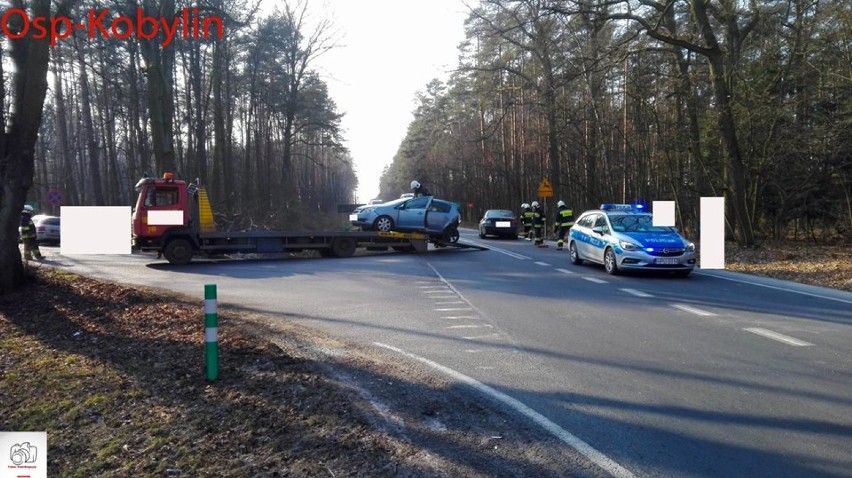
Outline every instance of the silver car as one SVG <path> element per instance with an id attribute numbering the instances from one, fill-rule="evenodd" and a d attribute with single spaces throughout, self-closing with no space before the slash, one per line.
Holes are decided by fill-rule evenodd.
<path id="1" fill-rule="evenodd" d="M 458 239 L 458 226 L 460 222 L 460 213 L 457 205 L 451 202 L 438 199 L 430 196 L 415 198 L 403 198 L 376 205 L 367 205 L 359 207 L 349 216 L 351 224 L 364 230 L 410 232 L 424 232 L 432 238 L 453 242 Z"/>
<path id="2" fill-rule="evenodd" d="M 616 274 L 622 270 L 659 270 L 672 271 L 678 275 L 686 276 L 694 269 L 696 262 L 695 245 L 680 235 L 674 227 L 653 226 L 652 214 L 633 208 L 628 205 L 602 205 L 600 210 L 585 211 L 570 229 L 569 250 L 571 262 L 577 264 L 587 261 L 603 264 L 607 273 Z"/>
<path id="3" fill-rule="evenodd" d="M 61 222 L 60 217 L 45 215 L 36 215 L 31 218 L 36 229 L 36 238 L 39 243 L 60 243 L 60 224 Z"/>

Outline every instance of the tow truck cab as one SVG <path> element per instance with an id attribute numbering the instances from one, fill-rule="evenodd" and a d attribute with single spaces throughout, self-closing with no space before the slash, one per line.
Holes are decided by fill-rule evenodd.
<path id="1" fill-rule="evenodd" d="M 139 194 L 132 217 L 133 231 L 132 245 L 135 250 L 152 250 L 161 251 L 172 238 L 179 236 L 190 239 L 197 247 L 197 239 L 191 239 L 197 236 L 197 227 L 193 218 L 190 195 L 192 191 L 197 191 L 196 187 L 181 180 L 174 180 L 172 173 L 166 173 L 163 178 L 156 178 L 144 177 L 136 185 L 136 190 Z"/>

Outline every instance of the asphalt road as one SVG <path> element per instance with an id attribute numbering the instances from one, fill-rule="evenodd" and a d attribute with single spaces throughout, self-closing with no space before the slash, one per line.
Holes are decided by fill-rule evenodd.
<path id="1" fill-rule="evenodd" d="M 78 273 L 119 282 L 162 287 L 202 298 L 204 283 L 217 283 L 220 302 L 272 315 L 285 314 L 292 320 L 381 351 L 394 360 L 420 361 L 488 395 L 494 406 L 510 407 L 529 418 L 532 426 L 579 449 L 595 463 L 616 476 L 739 477 L 852 477 L 852 294 L 722 271 L 697 271 L 688 278 L 636 275 L 608 276 L 599 265 L 571 266 L 566 251 L 535 247 L 527 241 L 480 240 L 470 231 L 463 231 L 463 240 L 488 245 L 491 251 L 433 250 L 424 254 L 378 254 L 342 259 L 199 261 L 179 268 L 150 256 L 52 256 L 53 263 Z"/>

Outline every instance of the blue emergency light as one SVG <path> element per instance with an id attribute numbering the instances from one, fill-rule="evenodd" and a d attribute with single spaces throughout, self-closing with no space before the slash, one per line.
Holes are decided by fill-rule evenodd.
<path id="1" fill-rule="evenodd" d="M 643 212 L 644 206 L 643 204 L 601 204 L 600 209 L 604 211 L 612 211 L 635 212 Z"/>

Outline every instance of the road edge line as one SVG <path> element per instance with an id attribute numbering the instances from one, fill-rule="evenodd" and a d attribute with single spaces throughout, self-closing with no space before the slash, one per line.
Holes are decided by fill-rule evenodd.
<path id="1" fill-rule="evenodd" d="M 435 362 L 390 345 L 378 342 L 373 342 L 374 345 L 397 353 L 426 365 L 472 387 L 478 391 L 500 402 L 527 417 L 549 432 L 564 443 L 576 450 L 599 467 L 615 477 L 620 478 L 635 478 L 635 475 L 590 445 L 518 400 L 508 395 L 478 381 L 473 378 Z"/>

